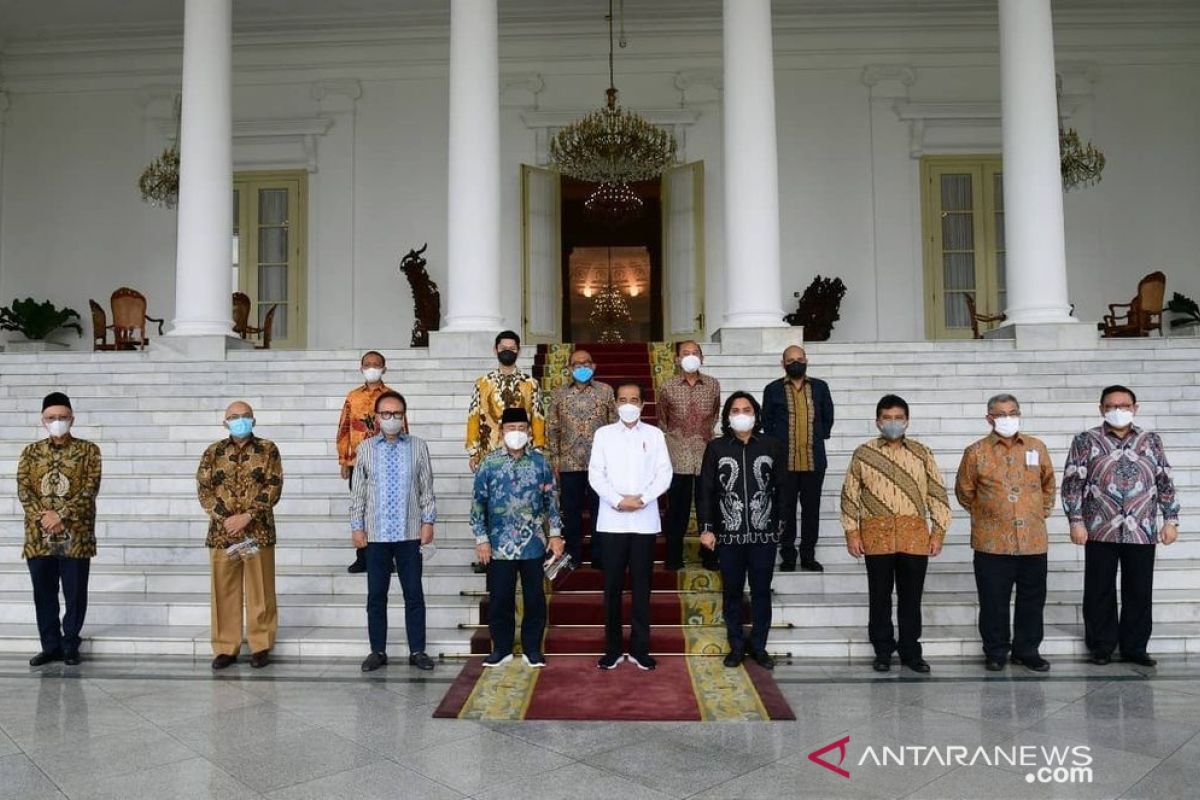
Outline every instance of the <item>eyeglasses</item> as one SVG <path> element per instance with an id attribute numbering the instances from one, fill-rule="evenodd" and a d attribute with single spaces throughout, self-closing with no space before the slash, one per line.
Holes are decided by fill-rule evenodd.
<path id="1" fill-rule="evenodd" d="M 229 422 L 240 419 L 248 419 L 252 420 L 254 418 L 252 413 L 245 413 L 243 414 L 235 414 L 227 416 L 225 419 L 226 422 Z"/>
<path id="2" fill-rule="evenodd" d="M 1011 418 L 1018 418 L 1022 416 L 1020 410 L 1007 413 L 1000 412 L 998 413 L 992 413 L 989 415 L 996 419 Z"/>
<path id="3" fill-rule="evenodd" d="M 588 361 L 575 362 L 570 365 L 572 369 L 580 367 L 593 367 L 595 363 L 591 360 L 586 360 Z"/>
<path id="4" fill-rule="evenodd" d="M 1134 406 L 1131 404 L 1107 404 L 1103 406 L 1105 411 L 1117 410 L 1132 411 Z"/>
<path id="5" fill-rule="evenodd" d="M 393 411 L 380 411 L 376 412 L 378 417 L 383 420 L 399 419 L 403 419 L 406 413 L 402 411 L 391 412 Z"/>

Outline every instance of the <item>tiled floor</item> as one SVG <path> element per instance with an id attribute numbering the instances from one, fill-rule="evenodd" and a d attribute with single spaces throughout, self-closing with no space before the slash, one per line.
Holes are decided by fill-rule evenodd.
<path id="1" fill-rule="evenodd" d="M 1200 785 L 1200 674 L 1196 660 L 1164 660 L 1154 672 L 1118 664 L 1103 668 L 1058 660 L 1048 677 L 1014 668 L 994 677 L 973 663 L 935 662 L 932 680 L 899 671 L 879 678 L 864 664 L 780 666 L 776 676 L 799 719 L 773 723 L 487 723 L 432 719 L 431 714 L 459 667 L 444 663 L 430 677 L 397 665 L 367 678 L 349 661 L 278 663 L 259 673 L 243 664 L 215 677 L 206 662 L 112 659 L 32 670 L 19 658 L 0 658 L 0 800 L 54 798 L 259 798 L 284 799 L 459 798 L 622 798 L 955 798 L 1194 798 Z M 1087 745 L 1092 775 L 1076 774 L 1074 783 L 1030 782 L 1046 748 Z M 808 760 L 808 753 L 845 737 L 847 779 Z M 1000 753 L 1033 757 L 1032 766 L 1008 763 Z M 907 763 L 875 763 L 904 754 Z M 823 758 L 837 764 L 837 749 Z"/>

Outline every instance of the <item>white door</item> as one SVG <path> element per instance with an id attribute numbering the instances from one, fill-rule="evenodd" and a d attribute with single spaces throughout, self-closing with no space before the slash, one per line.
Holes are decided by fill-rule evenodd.
<path id="1" fill-rule="evenodd" d="M 525 340 L 529 343 L 558 343 L 562 336 L 562 311 L 561 184 L 560 174 L 555 171 L 522 164 L 523 252 L 523 311 Z"/>
<path id="2" fill-rule="evenodd" d="M 662 176 L 662 202 L 664 338 L 671 341 L 690 338 L 703 339 L 705 332 L 704 309 L 704 177 L 703 162 L 693 162 L 668 169 Z"/>

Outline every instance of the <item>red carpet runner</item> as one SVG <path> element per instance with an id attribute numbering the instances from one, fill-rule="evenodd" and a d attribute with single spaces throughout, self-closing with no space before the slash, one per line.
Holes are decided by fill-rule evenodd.
<path id="1" fill-rule="evenodd" d="M 628 720 L 789 720 L 795 717 L 768 672 L 751 663 L 739 669 L 725 669 L 720 657 L 726 650 L 719 574 L 699 567 L 698 540 L 689 536 L 686 549 L 687 567 L 676 573 L 663 568 L 664 542 L 658 539 L 651 602 L 651 651 L 658 659 L 658 669 L 648 673 L 627 662 L 610 671 L 597 670 L 595 663 L 604 648 L 601 572 L 585 566 L 559 580 L 548 592 L 548 623 L 544 646 L 549 666 L 539 671 L 527 668 L 519 656 L 504 667 L 484 671 L 480 657 L 491 651 L 486 625 L 479 626 L 471 638 L 471 658 L 433 715 L 471 719 Z M 673 374 L 673 354 L 669 344 L 586 345 L 597 365 L 597 379 L 614 385 L 623 380 L 638 380 L 646 394 L 646 420 L 655 423 L 654 385 Z M 548 392 L 564 382 L 571 345 L 540 346 L 534 372 Z M 487 597 L 480 602 L 480 619 L 487 620 Z M 590 563 L 590 541 L 585 540 L 585 565 Z M 591 520 L 585 520 L 585 532 L 590 534 Z"/>

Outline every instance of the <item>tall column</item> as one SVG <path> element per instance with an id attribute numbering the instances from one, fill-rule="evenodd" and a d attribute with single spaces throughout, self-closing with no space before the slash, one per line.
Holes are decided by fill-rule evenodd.
<path id="1" fill-rule="evenodd" d="M 1070 315 L 1066 272 L 1063 203 L 1058 140 L 1058 119 L 1051 0 L 999 0 L 1003 165 L 1008 306 L 1006 312 L 1008 324 L 1067 323 L 1075 321 Z"/>
<path id="2" fill-rule="evenodd" d="M 755 328 L 782 327 L 778 169 L 771 8 L 771 0 L 723 0 L 724 119 L 725 314 L 723 328 Z"/>
<path id="3" fill-rule="evenodd" d="M 451 0 L 449 79 L 449 158 L 447 247 L 448 282 L 445 331 L 460 332 L 482 331 L 495 332 L 503 324 L 500 309 L 500 161 L 498 33 L 497 0 Z"/>
<path id="4" fill-rule="evenodd" d="M 230 245 L 232 230 L 232 0 L 185 0 L 180 157 L 180 180 L 176 269 L 176 304 L 172 336 L 217 336 L 232 332 L 230 291 L 231 271 Z"/>

